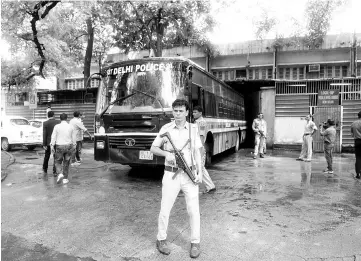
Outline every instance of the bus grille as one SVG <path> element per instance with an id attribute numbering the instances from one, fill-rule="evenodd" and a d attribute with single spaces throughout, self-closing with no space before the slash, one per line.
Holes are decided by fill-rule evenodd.
<path id="1" fill-rule="evenodd" d="M 155 138 L 155 136 L 108 136 L 110 149 L 111 148 L 130 149 L 150 149 L 151 146 Z"/>

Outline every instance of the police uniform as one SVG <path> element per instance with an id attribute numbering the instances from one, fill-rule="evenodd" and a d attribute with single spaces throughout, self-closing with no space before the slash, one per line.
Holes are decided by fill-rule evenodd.
<path id="1" fill-rule="evenodd" d="M 265 138 L 267 131 L 267 125 L 265 120 L 263 119 L 255 118 L 252 125 L 252 128 L 255 133 L 255 142 L 254 155 L 257 156 L 258 152 L 261 154 L 265 153 L 264 152 L 264 148 Z M 258 132 L 261 131 L 265 134 L 263 135 L 262 135 Z"/>
<path id="2" fill-rule="evenodd" d="M 184 191 L 188 214 L 190 219 L 191 235 L 191 243 L 200 243 L 200 223 L 199 200 L 199 186 L 193 183 L 187 174 L 183 171 L 176 173 L 178 169 L 176 165 L 171 162 L 165 161 L 165 169 L 162 184 L 162 192 L 161 209 L 159 215 L 157 240 L 165 240 L 167 237 L 167 230 L 170 212 L 180 190 Z M 190 143 L 186 144 L 189 138 L 189 128 L 191 128 L 191 146 L 193 151 L 192 155 L 193 159 L 193 168 L 196 164 L 193 154 L 202 147 L 202 143 L 200 139 L 197 126 L 193 124 L 186 123 L 184 127 L 178 127 L 174 121 L 163 126 L 151 146 L 159 147 L 167 151 L 173 151 L 172 145 L 166 137 L 161 138 L 160 135 L 168 132 L 174 144 L 178 150 L 182 149 L 184 158 L 188 165 L 188 166 L 192 166 Z"/>
<path id="3" fill-rule="evenodd" d="M 206 153 L 204 149 L 202 152 L 202 172 L 203 170 L 202 182 L 203 182 L 205 186 L 207 191 L 208 191 L 215 188 L 215 186 L 208 172 L 205 167 Z M 203 145 L 204 145 L 205 140 L 206 136 L 206 123 L 203 117 L 202 116 L 195 120 L 195 122 L 198 127 L 200 137 Z"/>
<path id="4" fill-rule="evenodd" d="M 312 136 L 313 132 L 317 130 L 317 128 L 315 124 L 312 120 L 310 120 L 305 124 L 304 131 L 303 140 L 301 152 L 299 159 L 305 160 L 307 161 L 311 161 L 312 155 L 312 144 L 313 140 Z"/>

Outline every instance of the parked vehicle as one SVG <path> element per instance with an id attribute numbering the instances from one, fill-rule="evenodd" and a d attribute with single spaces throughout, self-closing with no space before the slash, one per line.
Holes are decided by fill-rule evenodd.
<path id="1" fill-rule="evenodd" d="M 26 146 L 29 150 L 33 150 L 37 146 L 42 144 L 42 133 L 40 133 L 38 128 L 31 126 L 29 121 L 25 118 L 17 116 L 6 116 L 1 118 L 1 149 L 7 151 L 11 150 L 12 147 L 17 146 Z"/>

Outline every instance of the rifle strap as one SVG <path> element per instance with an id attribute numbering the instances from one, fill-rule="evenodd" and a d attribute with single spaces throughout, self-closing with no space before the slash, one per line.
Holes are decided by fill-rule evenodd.
<path id="1" fill-rule="evenodd" d="M 190 151 L 191 161 L 191 165 L 194 166 L 193 155 L 192 146 L 191 131 L 191 123 L 189 123 L 189 139 L 188 139 L 190 146 L 189 144 Z"/>

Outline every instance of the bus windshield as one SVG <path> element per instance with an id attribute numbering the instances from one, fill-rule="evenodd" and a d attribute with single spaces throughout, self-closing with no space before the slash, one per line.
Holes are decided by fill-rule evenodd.
<path id="1" fill-rule="evenodd" d="M 108 102 L 105 98 L 98 97 L 98 102 L 101 101 L 109 103 L 110 107 L 102 106 L 105 110 L 104 114 L 118 113 L 157 112 L 172 111 L 171 105 L 173 101 L 178 98 L 185 98 L 184 91 L 186 73 L 181 70 L 181 63 L 169 62 L 170 63 L 163 62 L 161 63 L 157 62 L 138 65 L 133 64 L 131 68 L 125 71 L 126 66 L 116 68 L 118 73 L 114 76 L 108 69 L 108 74 L 102 88 L 108 87 L 108 93 L 103 92 L 103 95 L 108 94 Z M 99 90 L 101 94 L 103 90 Z"/>

